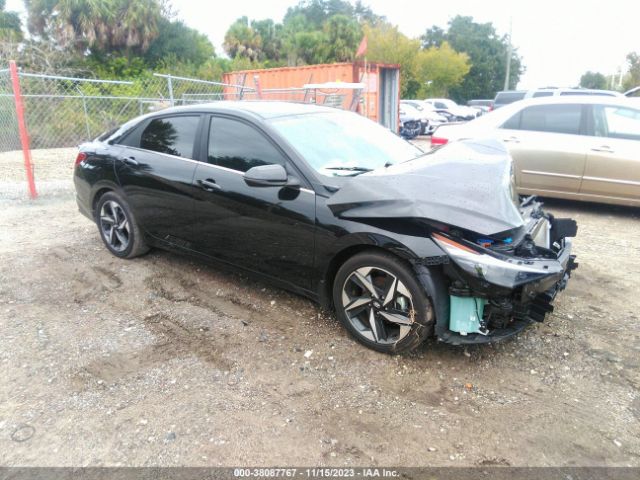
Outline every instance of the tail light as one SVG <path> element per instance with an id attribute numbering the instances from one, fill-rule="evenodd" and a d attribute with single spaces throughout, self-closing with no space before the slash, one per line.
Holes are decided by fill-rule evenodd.
<path id="1" fill-rule="evenodd" d="M 448 139 L 441 137 L 432 136 L 431 141 L 431 145 L 434 146 L 439 146 L 444 145 L 448 143 Z"/>
<path id="2" fill-rule="evenodd" d="M 79 164 L 87 158 L 87 154 L 84 152 L 79 152 L 76 158 L 75 162 L 75 166 L 79 165 Z"/>

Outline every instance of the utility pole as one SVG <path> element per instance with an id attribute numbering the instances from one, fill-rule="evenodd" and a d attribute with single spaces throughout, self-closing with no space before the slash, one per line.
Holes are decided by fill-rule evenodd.
<path id="1" fill-rule="evenodd" d="M 509 40 L 506 69 L 505 79 L 504 86 L 504 90 L 509 90 L 510 71 L 510 67 L 512 58 L 512 53 L 513 49 L 512 44 L 512 17 L 510 17 Z"/>

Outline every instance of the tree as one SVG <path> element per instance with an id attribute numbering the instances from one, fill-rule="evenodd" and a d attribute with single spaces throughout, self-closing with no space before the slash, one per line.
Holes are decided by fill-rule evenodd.
<path id="1" fill-rule="evenodd" d="M 422 82 L 418 73 L 418 55 L 420 51 L 420 41 L 416 39 L 411 39 L 400 32 L 397 27 L 387 23 L 382 23 L 374 26 L 366 24 L 363 28 L 368 40 L 367 60 L 374 62 L 400 64 L 401 68 L 400 73 L 401 77 L 400 82 L 402 98 L 415 98 L 421 87 Z"/>
<path id="2" fill-rule="evenodd" d="M 368 39 L 367 59 L 374 62 L 400 64 L 401 86 L 401 98 L 408 98 L 426 97 L 428 95 L 446 95 L 448 91 L 461 83 L 470 68 L 469 58 L 466 54 L 456 52 L 446 41 L 439 46 L 432 46 L 426 49 L 421 49 L 420 39 L 411 39 L 400 32 L 397 27 L 385 22 L 381 22 L 374 26 L 364 25 L 364 32 Z"/>
<path id="3" fill-rule="evenodd" d="M 90 1 L 74 0 L 25 0 L 28 16 L 28 29 L 31 34 L 45 41 L 54 42 L 61 48 L 81 52 L 88 50 L 109 53 L 113 52 L 140 53 L 146 51 L 150 44 L 158 36 L 158 24 L 163 14 L 162 5 L 159 0 L 94 0 Z"/>
<path id="4" fill-rule="evenodd" d="M 607 79 L 605 75 L 599 72 L 586 71 L 581 77 L 580 80 L 580 87 L 592 89 L 607 89 Z"/>
<path id="5" fill-rule="evenodd" d="M 630 52 L 626 57 L 629 68 L 627 75 L 624 77 L 623 86 L 624 90 L 628 90 L 637 86 L 640 86 L 640 54 L 636 52 Z"/>
<path id="6" fill-rule="evenodd" d="M 225 35 L 223 46 L 226 53 L 232 58 L 241 57 L 245 57 L 252 61 L 258 60 L 262 53 L 262 44 L 260 35 L 249 25 L 248 17 L 244 16 L 236 20 L 229 28 Z"/>
<path id="7" fill-rule="evenodd" d="M 144 59 L 147 64 L 151 66 L 156 66 L 163 62 L 168 60 L 174 63 L 181 62 L 185 63 L 202 64 L 215 56 L 215 50 L 207 36 L 187 26 L 181 21 L 171 21 L 163 17 L 158 24 L 158 36 L 150 45 L 148 50 L 144 55 Z"/>
<path id="8" fill-rule="evenodd" d="M 418 60 L 418 69 L 420 78 L 423 80 L 419 93 L 420 97 L 448 97 L 449 90 L 461 84 L 471 67 L 469 60 L 469 56 L 465 53 L 458 53 L 445 41 L 439 47 L 433 46 L 421 51 Z"/>
<path id="9" fill-rule="evenodd" d="M 422 38 L 423 47 L 440 46 L 445 40 L 458 52 L 463 52 L 468 55 L 472 65 L 469 72 L 459 85 L 450 89 L 450 94 L 454 99 L 462 101 L 474 98 L 493 98 L 498 90 L 503 90 L 509 46 L 507 37 L 498 35 L 491 23 L 475 23 L 471 17 L 456 16 L 449 23 L 446 31 L 436 27 L 429 29 Z M 514 88 L 524 70 L 520 57 L 515 48 L 511 54 L 511 63 L 509 81 L 509 88 Z"/>
<path id="10" fill-rule="evenodd" d="M 260 38 L 262 55 L 260 60 L 265 59 L 278 63 L 284 57 L 282 40 L 283 34 L 283 28 L 282 24 L 277 24 L 271 19 L 263 19 L 265 20 L 253 21 L 251 23 L 251 27 L 257 34 Z"/>
<path id="11" fill-rule="evenodd" d="M 302 0 L 297 5 L 288 8 L 282 23 L 285 25 L 292 19 L 299 16 L 304 17 L 305 22 L 311 30 L 321 30 L 325 22 L 334 15 L 344 15 L 351 18 L 354 18 L 354 8 L 349 2 L 341 0 Z"/>
<path id="12" fill-rule="evenodd" d="M 0 0 L 0 42 L 11 42 L 16 43 L 21 42 L 23 38 L 21 21 L 18 13 L 9 11 L 5 11 L 6 5 L 6 0 Z"/>
<path id="13" fill-rule="evenodd" d="M 359 24 L 351 18 L 342 14 L 336 14 L 329 18 L 325 23 L 323 28 L 324 38 L 328 48 L 326 54 L 327 60 L 339 62 L 349 61 L 353 60 L 354 55 L 359 43 L 362 38 L 362 30 Z"/>

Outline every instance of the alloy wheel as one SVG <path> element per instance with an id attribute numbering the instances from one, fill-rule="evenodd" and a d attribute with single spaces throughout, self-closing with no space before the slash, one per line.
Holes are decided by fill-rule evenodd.
<path id="1" fill-rule="evenodd" d="M 342 306 L 348 319 L 357 331 L 368 340 L 381 344 L 392 344 L 401 340 L 410 332 L 415 319 L 415 313 L 411 294 L 398 277 L 387 271 L 379 268 L 366 266 L 353 271 L 347 278 L 342 288 Z"/>
<path id="2" fill-rule="evenodd" d="M 116 202 L 112 200 L 108 200 L 102 206 L 100 212 L 100 229 L 104 239 L 114 251 L 119 252 L 126 250 L 129 245 L 130 239 L 130 228 L 128 219 L 123 208 Z"/>

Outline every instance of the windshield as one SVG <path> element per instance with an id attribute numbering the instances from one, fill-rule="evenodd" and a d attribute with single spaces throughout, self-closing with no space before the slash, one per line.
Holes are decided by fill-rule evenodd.
<path id="1" fill-rule="evenodd" d="M 340 111 L 278 118 L 271 120 L 271 124 L 302 156 L 318 173 L 328 176 L 351 176 L 412 159 L 424 154 L 422 150 L 397 136 L 384 127 L 355 113 Z"/>
<path id="2" fill-rule="evenodd" d="M 406 105 L 407 105 L 419 111 L 423 111 L 424 109 L 425 108 L 421 105 L 413 102 L 401 102 L 401 105 L 405 106 Z"/>

